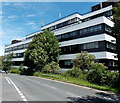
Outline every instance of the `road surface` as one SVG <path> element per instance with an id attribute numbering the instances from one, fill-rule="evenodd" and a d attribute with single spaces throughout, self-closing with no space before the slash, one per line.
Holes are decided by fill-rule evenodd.
<path id="1" fill-rule="evenodd" d="M 2 103 L 9 103 L 10 100 L 11 102 L 12 103 L 18 101 L 31 102 L 35 103 L 36 102 L 46 102 L 55 103 L 61 101 L 59 102 L 72 103 L 120 103 L 120 97 L 117 95 L 109 93 L 102 92 L 97 90 L 81 86 L 74 85 L 74 84 L 58 82 L 55 80 L 49 80 L 41 78 L 36 77 L 19 75 L 13 74 L 0 74 L 0 78 L 2 81 L 0 85 L 2 86 Z M 4 101 L 8 101 L 6 102 Z"/>

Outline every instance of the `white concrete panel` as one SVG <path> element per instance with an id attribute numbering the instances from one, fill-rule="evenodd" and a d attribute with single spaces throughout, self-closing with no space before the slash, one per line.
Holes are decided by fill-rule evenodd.
<path id="1" fill-rule="evenodd" d="M 88 13 L 88 14 L 83 15 L 83 19 L 87 18 L 94 15 L 102 13 L 107 11 L 112 10 L 112 5 L 109 6 L 96 11 Z"/>
<path id="2" fill-rule="evenodd" d="M 116 44 L 116 38 L 113 37 L 109 35 L 105 35 L 105 40 L 106 40 L 115 44 Z"/>
<path id="3" fill-rule="evenodd" d="M 89 21 L 78 24 L 71 26 L 69 26 L 52 31 L 56 34 L 55 35 L 65 34 L 64 33 L 70 32 L 81 29 L 85 28 L 96 25 L 103 23 L 107 24 L 112 27 L 114 24 L 113 22 L 106 18 L 107 17 L 101 16 L 103 17 L 100 17 L 90 20 Z"/>
<path id="4" fill-rule="evenodd" d="M 13 58 L 12 61 L 23 61 L 25 59 L 23 58 Z"/>
<path id="5" fill-rule="evenodd" d="M 102 41 L 105 40 L 111 42 L 113 40 L 117 40 L 115 38 L 111 36 L 104 33 L 105 34 L 101 34 L 87 37 L 75 39 L 67 41 L 59 42 L 60 46 L 60 47 L 72 45 L 80 44 L 92 42 L 98 41 Z"/>
<path id="6" fill-rule="evenodd" d="M 88 54 L 92 54 L 95 55 L 96 59 L 110 59 L 117 60 L 117 58 L 113 57 L 117 55 L 118 54 L 107 52 L 92 52 Z M 59 55 L 59 60 L 64 60 L 75 59 L 77 54 L 69 54 L 65 55 Z"/>
<path id="7" fill-rule="evenodd" d="M 56 21 L 47 25 L 46 25 L 42 27 L 41 26 L 41 30 L 45 29 L 58 24 L 71 19 L 77 17 L 81 19 L 82 19 L 82 16 L 80 14 L 76 13 L 76 14 L 71 15 L 64 18 Z"/>
<path id="8" fill-rule="evenodd" d="M 29 40 L 26 40 L 13 44 L 7 46 L 4 48 L 8 48 L 20 45 L 25 44 L 26 44 L 32 41 L 32 39 L 27 39 Z"/>
<path id="9" fill-rule="evenodd" d="M 18 50 L 5 53 L 5 55 L 9 54 L 10 53 L 21 53 L 25 52 L 26 49 L 20 49 L 22 50 Z"/>

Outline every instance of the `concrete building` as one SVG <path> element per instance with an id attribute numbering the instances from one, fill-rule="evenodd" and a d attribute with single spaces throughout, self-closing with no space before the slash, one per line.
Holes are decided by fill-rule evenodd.
<path id="1" fill-rule="evenodd" d="M 109 69 L 115 69 L 116 67 L 116 61 L 118 60 L 116 52 L 116 39 L 111 34 L 111 27 L 115 26 L 114 25 L 114 22 L 112 21 L 113 15 L 112 17 L 113 13 L 112 9 L 114 5 L 115 4 L 111 2 L 107 2 L 105 3 L 101 3 L 92 7 L 90 12 L 82 15 L 78 13 L 77 12 L 60 19 L 48 24 L 41 27 L 41 29 L 42 31 L 46 29 L 50 30 L 50 31 L 54 32 L 57 37 L 59 41 L 61 50 L 61 54 L 59 56 L 59 64 L 62 69 L 68 69 L 72 67 L 72 61 L 76 56 L 76 54 L 82 51 L 87 51 L 91 54 L 93 54 L 96 56 L 96 60 L 94 61 L 98 62 L 105 63 L 105 65 L 109 67 Z M 37 32 L 29 35 L 27 35 L 24 39 L 17 41 L 19 40 L 15 40 L 9 45 L 5 46 L 5 54 L 6 56 L 9 52 L 13 52 L 14 54 L 14 58 L 12 59 L 15 63 L 15 65 L 21 65 L 19 64 L 23 63 L 23 56 L 26 49 L 28 45 L 32 40 L 32 39 Z"/>

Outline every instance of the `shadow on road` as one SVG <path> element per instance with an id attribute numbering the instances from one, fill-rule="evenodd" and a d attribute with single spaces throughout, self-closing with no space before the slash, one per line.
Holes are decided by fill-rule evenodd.
<path id="1" fill-rule="evenodd" d="M 111 94 L 109 94 L 98 92 L 100 93 L 96 93 L 96 96 L 91 96 L 77 97 L 67 97 L 67 99 L 73 101 L 73 103 L 120 103 L 120 96 L 115 95 Z"/>

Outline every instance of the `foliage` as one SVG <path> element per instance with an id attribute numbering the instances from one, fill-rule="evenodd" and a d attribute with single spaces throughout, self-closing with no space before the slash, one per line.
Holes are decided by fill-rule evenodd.
<path id="1" fill-rule="evenodd" d="M 119 73 L 118 72 L 114 72 L 108 71 L 106 66 L 103 65 L 105 64 L 99 63 L 93 63 L 91 67 L 91 71 L 89 71 L 89 73 L 87 75 L 87 80 L 92 83 L 94 83 L 100 85 L 105 85 L 113 87 L 115 87 L 117 82 L 118 82 Z"/>
<path id="2" fill-rule="evenodd" d="M 104 80 L 104 78 L 106 74 L 106 67 L 101 63 L 92 63 L 91 70 L 91 72 L 90 70 L 87 76 L 87 79 L 89 82 L 102 85 Z"/>
<path id="3" fill-rule="evenodd" d="M 3 66 L 3 70 L 7 71 L 11 69 L 12 64 L 13 66 L 12 56 L 13 58 L 13 53 L 10 53 L 4 57 Z"/>
<path id="4" fill-rule="evenodd" d="M 32 75 L 36 76 L 40 76 L 41 72 L 36 72 Z"/>
<path id="5" fill-rule="evenodd" d="M 94 62 L 95 56 L 91 54 L 87 54 L 89 53 L 85 51 L 81 51 L 81 53 L 77 54 L 76 58 L 73 60 L 73 63 L 74 67 L 81 68 L 82 70 L 86 70 L 84 69 L 89 70 L 90 69 L 92 61 L 93 62 Z"/>
<path id="6" fill-rule="evenodd" d="M 45 30 L 44 32 L 40 33 L 39 33 L 36 35 L 34 37 L 32 41 L 29 45 L 26 52 L 25 58 L 25 62 L 28 67 L 32 69 L 35 68 L 36 72 L 37 71 L 39 70 L 40 72 L 42 68 L 47 64 L 53 61 L 57 62 L 58 60 L 58 56 L 60 51 L 58 41 L 55 35 L 51 31 Z"/>
<path id="7" fill-rule="evenodd" d="M 55 71 L 56 71 L 60 69 L 60 68 L 57 62 L 52 61 L 52 62 L 48 64 L 43 67 L 42 72 L 49 73 L 53 73 L 54 75 Z"/>
<path id="8" fill-rule="evenodd" d="M 8 71 L 11 73 L 20 74 L 21 73 L 20 69 L 13 67 L 11 67 L 13 68 Z"/>
<path id="9" fill-rule="evenodd" d="M 117 3 L 117 6 L 113 8 L 113 10 L 115 13 L 113 16 L 113 20 L 115 23 L 114 28 L 113 26 L 112 34 L 115 35 L 116 39 L 117 48 L 117 52 L 118 56 L 117 55 L 118 59 L 118 69 L 120 74 L 120 3 Z"/>
<path id="10" fill-rule="evenodd" d="M 0 56 L 0 69 L 4 69 L 2 67 L 4 56 Z"/>
<path id="11" fill-rule="evenodd" d="M 65 76 L 68 76 L 76 78 L 84 79 L 84 74 L 83 74 L 81 69 L 76 67 L 74 67 L 70 70 L 69 70 L 62 74 Z"/>

